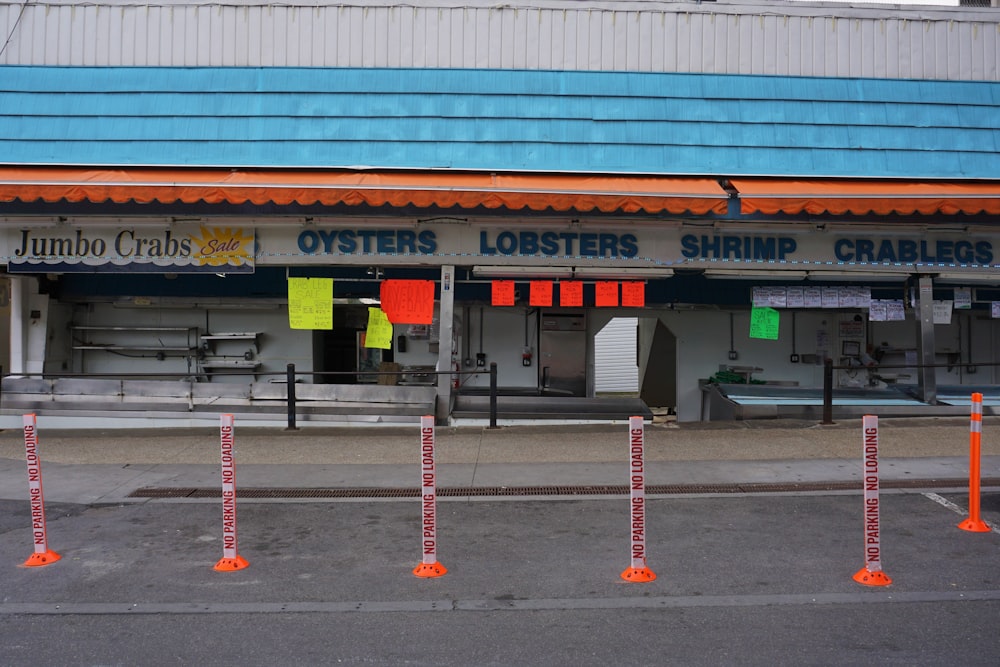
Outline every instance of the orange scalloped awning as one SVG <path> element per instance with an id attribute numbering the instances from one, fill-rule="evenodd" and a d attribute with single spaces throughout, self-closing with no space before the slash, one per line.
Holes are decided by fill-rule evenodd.
<path id="1" fill-rule="evenodd" d="M 927 215 L 981 214 L 1000 215 L 1000 182 L 867 181 L 849 180 L 799 180 L 734 178 L 729 181 L 739 193 L 742 213 L 785 214 L 889 215 L 894 213 L 904 215 L 918 214 Z"/>
<path id="2" fill-rule="evenodd" d="M 395 206 L 528 209 L 532 210 L 670 213 L 721 214 L 727 211 L 727 196 L 715 179 L 682 177 L 459 173 L 443 171 L 421 172 L 349 172 L 141 168 L 115 169 L 56 167 L 0 167 L 0 201 L 37 201 L 171 203 L 291 204 Z"/>

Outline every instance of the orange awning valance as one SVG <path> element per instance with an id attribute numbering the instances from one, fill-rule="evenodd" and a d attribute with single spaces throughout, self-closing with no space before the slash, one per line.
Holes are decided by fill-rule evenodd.
<path id="1" fill-rule="evenodd" d="M 979 214 L 1000 215 L 1000 182 L 867 181 L 853 180 L 801 180 L 733 178 L 729 181 L 739 193 L 742 213 L 784 214 L 883 215 L 896 214 L 949 215 L 960 214 L 975 215 Z"/>
<path id="2" fill-rule="evenodd" d="M 714 178 L 680 177 L 462 173 L 443 171 L 406 172 L 350 171 L 308 171 L 132 168 L 116 169 L 56 167 L 0 167 L 0 201 L 48 201 L 136 203 L 158 202 L 255 204 L 348 205 L 484 208 L 573 211 L 721 214 L 727 211 L 727 196 Z"/>

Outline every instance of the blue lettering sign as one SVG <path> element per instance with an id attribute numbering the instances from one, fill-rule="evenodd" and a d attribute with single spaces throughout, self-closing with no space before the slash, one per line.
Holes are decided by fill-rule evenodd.
<path id="1" fill-rule="evenodd" d="M 797 243 L 792 237 L 767 237 L 728 235 L 704 235 L 700 236 L 688 234 L 681 238 L 681 252 L 684 257 L 691 259 L 759 260 L 774 261 L 785 261 L 797 250 Z"/>
<path id="2" fill-rule="evenodd" d="M 437 252 L 437 241 L 435 233 L 430 230 L 423 230 L 418 233 L 411 230 L 377 229 L 311 229 L 301 231 L 297 239 L 297 246 L 302 253 L 311 255 L 320 254 L 408 254 L 427 255 Z"/>
<path id="3" fill-rule="evenodd" d="M 498 232 L 494 237 L 489 231 L 480 231 L 479 255 L 486 256 L 502 255 L 509 256 L 561 256 L 565 257 L 574 256 L 610 258 L 633 258 L 638 256 L 638 241 L 636 236 L 631 234 L 560 232 L 547 231 L 540 234 L 535 231 L 505 231 Z"/>
<path id="4" fill-rule="evenodd" d="M 916 263 L 929 264 L 992 264 L 994 257 L 992 245 L 989 241 L 957 241 L 942 239 L 935 240 L 889 239 L 880 240 L 840 238 L 834 242 L 834 253 L 837 261 L 872 263 L 912 264 Z"/>

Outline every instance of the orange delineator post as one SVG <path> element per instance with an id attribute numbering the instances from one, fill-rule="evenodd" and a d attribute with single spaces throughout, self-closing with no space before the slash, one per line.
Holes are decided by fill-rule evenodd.
<path id="1" fill-rule="evenodd" d="M 234 446 L 234 418 L 232 414 L 222 414 L 220 420 L 221 464 L 223 515 L 223 558 L 218 561 L 212 569 L 219 571 L 233 571 L 246 568 L 250 565 L 237 551 L 235 461 L 233 452 Z"/>
<path id="2" fill-rule="evenodd" d="M 621 578 L 629 582 L 647 582 L 655 580 L 656 575 L 646 564 L 646 518 L 644 455 L 644 424 L 642 416 L 631 416 L 629 420 L 629 449 L 630 471 L 629 483 L 630 491 L 630 548 L 631 566 L 621 573 Z"/>
<path id="3" fill-rule="evenodd" d="M 891 578 L 883 572 L 881 560 L 880 526 L 879 469 L 878 452 L 879 440 L 878 417 L 866 414 L 863 418 L 863 478 L 864 500 L 864 558 L 865 566 L 853 575 L 853 579 L 860 584 L 871 586 L 885 586 L 892 583 Z"/>
<path id="4" fill-rule="evenodd" d="M 41 466 L 38 450 L 37 423 L 35 414 L 24 414 L 23 423 L 29 490 L 30 507 L 34 552 L 23 564 L 29 567 L 38 567 L 48 565 L 60 560 L 61 556 L 48 548 Z"/>
<path id="5" fill-rule="evenodd" d="M 440 577 L 447 573 L 447 569 L 437 561 L 436 482 L 435 443 L 435 417 L 422 415 L 420 424 L 421 462 L 421 530 L 422 562 L 412 571 L 415 576 L 425 578 Z"/>
<path id="6" fill-rule="evenodd" d="M 971 397 L 969 489 L 969 517 L 958 524 L 958 528 L 971 532 L 990 532 L 990 527 L 980 518 L 980 482 L 982 410 L 982 393 L 973 393 Z"/>

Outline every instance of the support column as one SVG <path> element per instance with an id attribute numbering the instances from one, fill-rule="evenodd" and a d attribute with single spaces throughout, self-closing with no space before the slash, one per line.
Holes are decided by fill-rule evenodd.
<path id="1" fill-rule="evenodd" d="M 439 347 L 437 367 L 439 371 L 453 370 L 453 342 L 454 310 L 455 267 L 451 265 L 443 265 L 441 269 L 440 296 L 439 305 Z M 452 394 L 452 377 L 450 373 L 437 375 L 437 388 L 436 419 L 438 424 L 446 424 L 451 412 Z"/>
<path id="2" fill-rule="evenodd" d="M 935 362 L 935 341 L 933 317 L 933 286 L 931 276 L 921 275 L 917 279 L 917 301 L 915 310 L 917 323 L 917 351 L 918 363 L 922 366 L 917 369 L 918 377 L 918 397 L 926 403 L 933 405 L 937 403 L 936 374 L 936 368 L 931 367 Z"/>
<path id="3" fill-rule="evenodd" d="M 15 376 L 26 373 L 27 349 L 27 327 L 28 303 L 26 283 L 28 279 L 22 276 L 9 275 L 10 287 L 10 349 L 9 374 Z"/>

